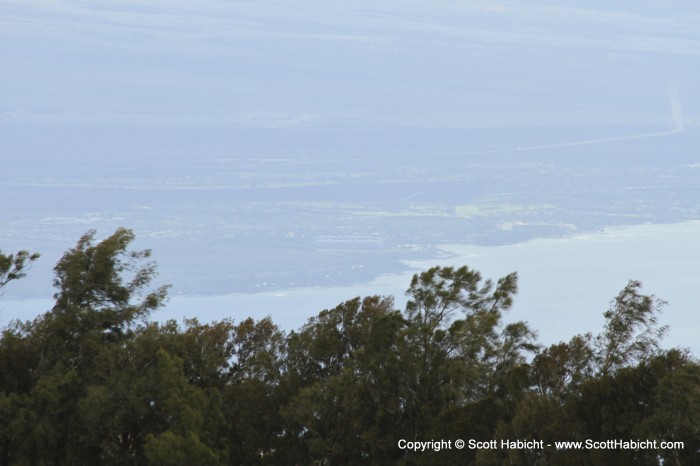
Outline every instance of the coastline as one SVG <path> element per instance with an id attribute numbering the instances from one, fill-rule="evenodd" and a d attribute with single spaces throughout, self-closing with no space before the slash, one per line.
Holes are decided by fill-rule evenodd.
<path id="1" fill-rule="evenodd" d="M 694 285 L 699 273 L 700 255 L 700 220 L 690 220 L 672 224 L 646 224 L 610 227 L 595 233 L 584 233 L 565 238 L 541 238 L 505 246 L 480 246 L 460 244 L 447 244 L 437 247 L 441 253 L 434 259 L 403 262 L 411 270 L 400 273 L 383 274 L 366 283 L 323 287 L 305 287 L 255 293 L 238 293 L 203 296 L 173 295 L 163 309 L 153 314 L 151 319 L 159 321 L 197 317 L 202 322 L 231 318 L 237 322 L 249 317 L 259 319 L 269 315 L 285 331 L 297 330 L 311 317 L 324 309 L 331 308 L 354 297 L 378 294 L 394 296 L 397 309 L 405 305 L 404 292 L 413 274 L 434 266 L 467 266 L 480 272 L 482 277 L 494 280 L 513 271 L 519 273 L 519 290 L 512 309 L 506 315 L 506 321 L 526 320 L 538 331 L 540 343 L 547 345 L 571 338 L 574 334 L 599 331 L 603 322 L 602 315 L 609 303 L 630 279 L 641 280 L 645 294 L 653 294 L 668 302 L 660 318 L 660 324 L 671 326 L 664 345 L 688 347 L 697 355 L 700 351 L 696 336 L 700 333 L 700 317 L 694 310 L 695 303 L 700 302 L 700 293 Z M 5 326 L 13 319 L 31 319 L 51 308 L 52 299 L 31 298 L 0 300 L 0 325 Z"/>

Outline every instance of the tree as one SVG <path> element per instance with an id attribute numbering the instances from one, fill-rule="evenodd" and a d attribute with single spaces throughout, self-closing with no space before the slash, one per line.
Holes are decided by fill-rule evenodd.
<path id="1" fill-rule="evenodd" d="M 660 441 L 682 441 L 685 448 L 660 451 L 666 465 L 700 464 L 700 397 L 700 364 L 686 352 L 678 350 L 670 350 L 640 364 L 647 375 L 647 380 L 656 378 L 655 407 L 653 414 L 647 418 L 639 429 L 646 437 Z"/>
<path id="2" fill-rule="evenodd" d="M 196 319 L 149 324 L 148 315 L 166 300 L 166 287 L 152 288 L 155 269 L 148 251 L 132 251 L 133 232 L 121 228 L 100 242 L 91 230 L 55 266 L 56 303 L 49 312 L 29 322 L 14 321 L 0 336 L 0 464 L 204 465 L 337 464 L 411 465 L 457 463 L 484 465 L 516 464 L 549 465 L 618 465 L 700 464 L 700 365 L 684 351 L 658 349 L 665 329 L 656 323 L 663 301 L 640 292 L 640 282 L 630 281 L 611 303 L 600 335 L 587 333 L 540 350 L 535 333 L 524 321 L 503 322 L 517 291 L 517 273 L 491 282 L 470 268 L 435 267 L 414 276 L 407 292 L 408 300 L 404 313 L 394 308 L 393 298 L 376 296 L 352 299 L 319 313 L 298 330 L 285 334 L 269 319 L 201 323 Z M 685 449 L 657 451 L 510 449 L 407 452 L 397 449 L 396 440 L 456 439 L 535 439 L 550 443 L 562 440 L 644 439 L 685 442 Z M 22 251 L 14 256 L 0 256 L 0 287 L 22 276 L 37 255 Z"/>
<path id="3" fill-rule="evenodd" d="M 143 261 L 150 256 L 150 251 L 132 251 L 129 247 L 134 238 L 133 231 L 121 228 L 104 240 L 95 243 L 95 232 L 91 231 L 82 236 L 74 248 L 67 251 L 54 268 L 56 292 L 54 308 L 31 322 L 17 323 L 5 330 L 2 347 L 3 352 L 12 351 L 21 356 L 26 365 L 17 377 L 22 382 L 16 386 L 14 409 L 11 415 L 14 439 L 2 453 L 17 463 L 64 463 L 81 464 L 94 451 L 80 442 L 84 429 L 78 410 L 79 401 L 88 393 L 88 387 L 103 380 L 106 371 L 98 363 L 103 352 L 119 346 L 132 337 L 136 324 L 165 301 L 167 287 L 159 287 L 152 291 L 146 290 L 155 275 L 155 264 Z M 5 281 L 21 276 L 25 267 L 36 255 L 24 254 L 13 259 L 9 268 L 5 260 Z"/>
<path id="4" fill-rule="evenodd" d="M 292 332 L 288 339 L 287 371 L 283 380 L 283 390 L 290 395 L 283 411 L 287 433 L 285 451 L 294 454 L 285 463 L 320 464 L 335 462 L 342 464 L 393 464 L 400 454 L 395 447 L 396 438 L 401 438 L 402 398 L 406 397 L 400 391 L 405 376 L 398 350 L 399 335 L 406 322 L 393 307 L 393 300 L 376 296 L 349 300 L 310 319 L 300 332 Z"/>
<path id="5" fill-rule="evenodd" d="M 26 250 L 19 250 L 16 254 L 4 255 L 0 250 L 0 290 L 11 281 L 24 277 L 31 263 L 37 260 L 41 256 L 37 253 L 31 253 Z"/>
<path id="6" fill-rule="evenodd" d="M 281 410 L 284 400 L 280 387 L 286 353 L 285 336 L 269 317 L 258 321 L 248 318 L 232 328 L 230 334 L 231 354 L 230 367 L 227 373 L 227 384 L 222 388 L 223 400 L 223 411 L 227 424 L 226 443 L 230 451 L 230 460 L 232 464 L 243 464 L 247 465 L 266 464 L 277 455 L 284 454 L 283 450 L 277 451 L 277 441 L 282 432 Z"/>
<path id="7" fill-rule="evenodd" d="M 162 306 L 166 299 L 168 286 L 161 286 L 149 292 L 148 288 L 157 273 L 154 262 L 144 262 L 151 254 L 149 250 L 133 251 L 128 248 L 135 237 L 131 230 L 120 228 L 99 243 L 94 241 L 95 231 L 90 231 L 81 237 L 74 248 L 67 251 L 54 268 L 55 304 L 51 310 L 34 321 L 29 332 L 38 337 L 41 357 L 40 365 L 44 368 L 51 367 L 60 361 L 68 367 L 75 368 L 88 375 L 92 358 L 104 344 L 117 342 L 127 337 L 135 325 L 145 321 L 152 311 Z"/>
<path id="8" fill-rule="evenodd" d="M 602 332 L 595 337 L 590 333 L 575 336 L 567 343 L 554 344 L 538 353 L 531 363 L 532 391 L 518 403 L 516 414 L 511 422 L 499 429 L 498 438 L 533 437 L 551 443 L 562 440 L 571 441 L 621 439 L 683 440 L 689 445 L 697 438 L 698 393 L 698 365 L 676 351 L 660 352 L 659 345 L 667 327 L 657 327 L 657 316 L 664 302 L 652 295 L 642 295 L 640 281 L 630 281 L 611 302 L 610 307 L 604 314 L 605 324 Z M 488 461 L 509 461 L 514 464 L 568 465 L 626 464 L 633 465 L 657 465 L 660 457 L 665 457 L 672 464 L 693 464 L 695 448 L 680 451 L 626 451 L 620 450 L 514 451 L 483 454 L 483 464 L 493 464 Z"/>
<path id="9" fill-rule="evenodd" d="M 546 348 L 536 355 L 532 363 L 534 384 L 538 394 L 560 404 L 566 401 L 568 397 L 578 395 L 582 384 L 594 375 L 594 351 L 591 345 L 592 334 L 576 335 L 567 343 L 558 343 Z"/>
<path id="10" fill-rule="evenodd" d="M 666 303 L 652 295 L 640 295 L 641 282 L 631 280 L 612 302 L 610 307 L 604 314 L 606 321 L 604 331 L 596 339 L 598 369 L 602 375 L 607 375 L 620 368 L 654 354 L 659 346 L 659 342 L 667 330 L 667 326 L 657 327 L 657 316 L 661 309 Z"/>
<path id="11" fill-rule="evenodd" d="M 151 255 L 151 250 L 133 251 L 128 249 L 135 237 L 131 230 L 119 228 L 110 236 L 96 244 L 94 242 L 95 231 L 91 230 L 80 238 L 76 246 L 65 253 L 54 268 L 55 276 L 54 285 L 59 290 L 54 296 L 56 303 L 52 312 L 59 315 L 73 314 L 80 320 L 84 320 L 87 326 L 93 326 L 107 334 L 118 334 L 123 332 L 137 320 L 144 319 L 154 310 L 163 304 L 167 295 L 167 286 L 162 286 L 150 292 L 145 291 L 157 273 L 154 262 L 141 263 Z"/>

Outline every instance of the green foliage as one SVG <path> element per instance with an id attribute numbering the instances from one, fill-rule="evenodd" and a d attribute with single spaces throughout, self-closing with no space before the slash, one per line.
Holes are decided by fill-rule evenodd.
<path id="1" fill-rule="evenodd" d="M 269 319 L 201 323 L 195 319 L 149 324 L 148 315 L 166 301 L 166 287 L 150 288 L 156 272 L 148 251 L 132 251 L 133 232 L 122 228 L 99 242 L 92 231 L 87 233 L 55 265 L 55 304 L 50 311 L 30 322 L 12 322 L 0 336 L 0 465 L 191 465 L 471 464 L 476 465 L 617 465 L 700 464 L 700 364 L 684 351 L 659 349 L 665 329 L 656 324 L 663 301 L 641 293 L 641 284 L 632 280 L 611 303 L 600 335 L 587 333 L 543 349 L 537 344 L 535 333 L 525 321 L 504 321 L 518 288 L 515 272 L 493 282 L 466 267 L 435 267 L 414 276 L 407 291 L 408 301 L 405 311 L 395 310 L 393 298 L 375 296 L 351 299 L 308 320 L 301 329 L 285 334 Z M 504 439 L 571 440 L 643 439 L 685 442 L 685 449 L 657 451 L 579 450 L 455 450 L 408 452 L 397 449 L 397 440 L 459 439 Z M 22 276 L 37 255 L 22 251 L 14 256 L 0 256 L 0 287 Z"/>
<path id="2" fill-rule="evenodd" d="M 204 444 L 198 436 L 192 432 L 188 432 L 185 436 L 176 434 L 171 431 L 167 431 L 157 436 L 150 435 L 146 440 L 146 444 L 145 448 L 148 464 L 156 466 L 206 466 L 219 463 L 219 459 L 218 455 Z"/>
<path id="3" fill-rule="evenodd" d="M 347 464 L 360 463 L 369 458 L 389 462 L 397 457 L 395 436 L 401 432 L 402 403 L 407 394 L 401 392 L 402 366 L 398 348 L 405 321 L 393 307 L 393 300 L 376 296 L 363 299 L 356 298 L 329 310 L 325 310 L 306 324 L 299 333 L 292 333 L 289 338 L 288 371 L 284 380 L 285 388 L 293 394 L 283 411 L 287 427 L 296 439 L 295 454 L 305 463 L 325 463 L 335 461 Z"/>
<path id="4" fill-rule="evenodd" d="M 285 340 L 284 336 L 268 317 L 257 322 L 250 318 L 231 328 L 230 332 L 231 352 L 232 356 L 226 384 L 222 393 L 224 399 L 223 414 L 226 420 L 225 442 L 230 452 L 231 464 L 264 464 L 276 454 L 277 441 L 282 432 L 281 407 L 283 403 L 283 395 L 280 388 L 285 354 Z"/>
<path id="5" fill-rule="evenodd" d="M 559 403 L 563 402 L 568 396 L 578 394 L 582 384 L 592 376 L 594 368 L 594 351 L 591 345 L 591 334 L 574 336 L 569 343 L 559 343 L 546 348 L 535 356 L 532 364 L 535 386 L 539 394 Z"/>
<path id="6" fill-rule="evenodd" d="M 37 260 L 41 256 L 37 253 L 31 253 L 25 250 L 18 251 L 16 254 L 4 255 L 0 249 L 0 289 L 7 285 L 10 281 L 19 279 L 25 276 L 28 269 L 31 263 Z"/>
<path id="7" fill-rule="evenodd" d="M 119 228 L 114 234 L 94 245 L 95 231 L 91 231 L 82 236 L 75 247 L 66 252 L 54 268 L 55 276 L 54 285 L 59 290 L 54 296 L 56 303 L 53 310 L 54 314 L 71 314 L 87 320 L 86 325 L 101 327 L 105 333 L 120 333 L 137 320 L 147 317 L 150 312 L 160 307 L 166 299 L 167 286 L 162 286 L 153 291 L 143 292 L 155 276 L 155 264 L 151 262 L 142 263 L 152 254 L 149 250 L 131 251 L 127 248 L 134 239 L 134 233 L 130 230 Z"/>
<path id="8" fill-rule="evenodd" d="M 655 352 L 658 348 L 659 341 L 667 331 L 667 327 L 657 328 L 657 315 L 666 303 L 652 295 L 640 295 L 641 282 L 631 280 L 612 302 L 609 310 L 604 313 L 606 321 L 604 332 L 599 335 L 596 341 L 597 350 L 597 362 L 601 373 L 605 375 L 631 362 L 642 360 Z"/>

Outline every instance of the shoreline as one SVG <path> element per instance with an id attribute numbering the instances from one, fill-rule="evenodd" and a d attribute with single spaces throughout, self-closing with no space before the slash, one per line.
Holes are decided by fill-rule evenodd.
<path id="1" fill-rule="evenodd" d="M 538 331 L 541 344 L 550 344 L 587 331 L 598 332 L 602 323 L 602 314 L 610 301 L 631 278 L 643 282 L 643 293 L 656 295 L 669 302 L 660 318 L 660 323 L 670 325 L 668 342 L 672 346 L 691 347 L 696 354 L 700 352 L 694 336 L 700 333 L 700 317 L 694 317 L 693 306 L 700 298 L 692 285 L 700 258 L 700 244 L 694 239 L 700 237 L 700 220 L 668 224 L 646 224 L 610 227 L 596 233 L 584 233 L 565 238 L 542 238 L 505 246 L 483 246 L 459 244 L 446 244 L 438 247 L 446 256 L 427 260 L 403 261 L 409 270 L 398 273 L 383 274 L 368 282 L 352 285 L 304 287 L 255 293 L 239 293 L 199 296 L 172 295 L 163 309 L 152 314 L 152 320 L 161 321 L 196 317 L 203 322 L 232 318 L 237 322 L 249 317 L 259 319 L 268 315 L 285 331 L 299 329 L 309 317 L 357 296 L 380 295 L 394 297 L 397 309 L 405 305 L 404 293 L 413 274 L 434 266 L 467 266 L 494 280 L 515 270 L 519 275 L 519 290 L 512 309 L 506 316 L 506 321 L 526 320 Z M 0 325 L 5 326 L 14 318 L 31 319 L 49 309 L 54 301 L 48 298 L 0 300 Z M 38 312 L 29 310 L 44 307 Z"/>

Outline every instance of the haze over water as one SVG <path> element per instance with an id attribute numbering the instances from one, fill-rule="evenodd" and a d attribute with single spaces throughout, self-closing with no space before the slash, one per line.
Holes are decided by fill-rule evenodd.
<path id="1" fill-rule="evenodd" d="M 697 277 L 700 182 L 700 66 L 700 6 L 683 2 L 520 2 L 318 2 L 121 1 L 105 2 L 10 0 L 0 4 L 0 198 L 0 247 L 4 253 L 26 248 L 43 254 L 26 279 L 9 286 L 0 304 L 2 323 L 50 308 L 51 267 L 84 232 L 95 227 L 102 238 L 121 225 L 135 230 L 139 247 L 153 249 L 163 282 L 172 283 L 172 302 L 156 318 L 198 316 L 202 319 L 272 314 L 283 326 L 293 329 L 322 308 L 360 294 L 395 294 L 400 297 L 412 272 L 437 264 L 470 265 L 492 279 L 517 269 L 522 283 L 511 318 L 529 320 L 547 343 L 600 328 L 600 314 L 629 278 L 642 280 L 645 291 L 670 301 L 660 321 L 672 325 L 668 343 L 692 346 L 699 322 L 693 317 Z"/>

